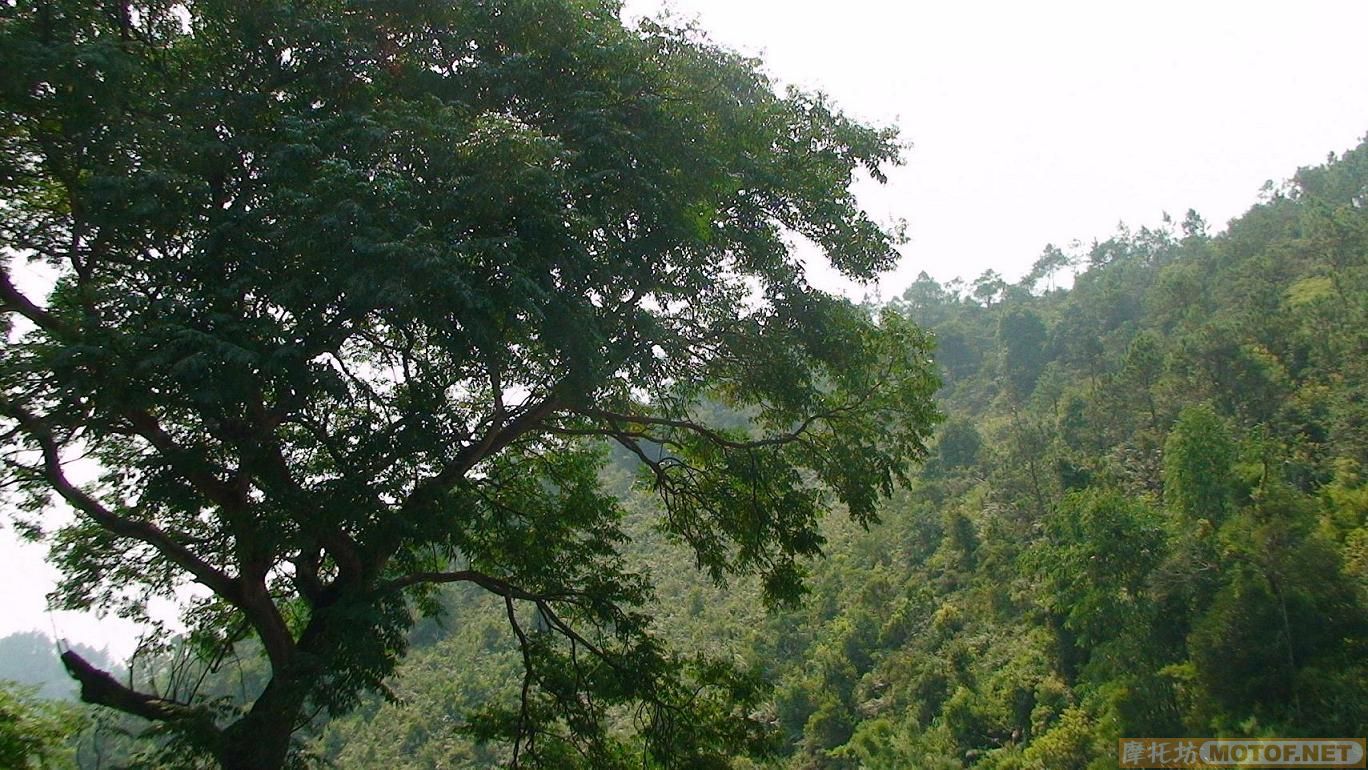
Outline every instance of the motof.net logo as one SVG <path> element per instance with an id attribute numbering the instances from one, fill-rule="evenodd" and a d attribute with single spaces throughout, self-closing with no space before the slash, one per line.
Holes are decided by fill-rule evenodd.
<path id="1" fill-rule="evenodd" d="M 1271 739 L 1242 740 L 1207 738 L 1154 739 L 1150 738 L 1122 738 L 1118 743 L 1120 768 L 1325 768 L 1365 768 L 1365 738 L 1320 739 Z"/>

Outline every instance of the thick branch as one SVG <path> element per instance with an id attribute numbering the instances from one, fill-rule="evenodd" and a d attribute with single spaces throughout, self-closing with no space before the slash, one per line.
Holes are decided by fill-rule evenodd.
<path id="1" fill-rule="evenodd" d="M 188 481 L 203 495 L 221 508 L 227 510 L 237 510 L 243 506 L 243 496 L 231 486 L 203 468 L 185 460 L 188 450 L 180 446 L 164 429 L 154 415 L 142 410 L 125 410 L 122 414 L 136 435 L 147 441 Z"/>
<path id="2" fill-rule="evenodd" d="M 493 425 L 482 440 L 461 451 L 452 463 L 430 481 L 446 489 L 482 460 L 499 452 L 521 436 L 536 427 L 560 406 L 554 396 L 549 396 L 540 402 L 525 409 L 510 421 Z"/>
<path id="3" fill-rule="evenodd" d="M 71 677 L 81 684 L 81 700 L 87 703 L 106 706 L 122 712 L 155 721 L 171 722 L 178 721 L 201 721 L 212 728 L 212 721 L 202 710 L 177 702 L 141 693 L 121 684 L 108 673 L 96 668 L 73 650 L 67 650 L 61 654 L 62 663 Z"/>
<path id="4" fill-rule="evenodd" d="M 333 558 L 339 569 L 339 582 L 359 579 L 364 573 L 364 565 L 356 542 L 340 527 L 324 525 L 324 512 L 313 503 L 311 495 L 295 479 L 280 443 L 267 424 L 256 427 L 258 449 L 264 460 L 263 468 L 265 480 L 285 488 L 291 500 L 296 503 L 288 507 L 293 512 L 298 507 L 303 507 L 293 517 L 300 526 L 315 536 Z"/>
<path id="5" fill-rule="evenodd" d="M 493 424 L 481 440 L 463 449 L 436 474 L 418 485 L 409 495 L 403 507 L 409 512 L 455 486 L 476 464 L 497 453 L 522 436 L 537 427 L 561 405 L 554 396 L 550 396 L 523 410 L 510 421 Z"/>

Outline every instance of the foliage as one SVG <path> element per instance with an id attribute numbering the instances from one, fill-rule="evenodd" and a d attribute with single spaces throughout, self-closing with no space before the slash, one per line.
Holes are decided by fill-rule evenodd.
<path id="1" fill-rule="evenodd" d="M 208 673 L 237 650 L 259 650 L 265 666 L 236 696 L 195 684 L 179 694 L 134 691 L 71 651 L 63 660 L 87 699 L 164 725 L 165 746 L 184 761 L 266 769 L 303 761 L 295 730 L 354 708 L 394 673 L 417 614 L 439 612 L 436 585 L 461 582 L 491 594 L 522 673 L 512 701 L 491 702 L 463 726 L 480 739 L 505 742 L 512 766 L 713 766 L 734 753 L 767 750 L 754 677 L 712 660 L 672 653 L 652 626 L 650 579 L 625 561 L 624 503 L 602 483 L 608 444 L 634 458 L 663 528 L 714 581 L 756 575 L 771 605 L 799 597 L 806 561 L 822 550 L 821 513 L 837 504 L 866 526 L 925 450 L 936 384 L 925 335 L 895 312 L 878 316 L 810 288 L 787 236 L 804 235 L 847 277 L 868 281 L 895 260 L 894 240 L 860 212 L 847 188 L 858 170 L 876 177 L 899 157 L 894 133 L 850 122 L 818 95 L 776 92 L 756 63 L 712 45 L 697 31 L 650 24 L 624 30 L 614 2 L 559 0 L 377 4 L 328 0 L 307 4 L 19 2 L 0 6 L 0 237 L 7 243 L 0 292 L 6 334 L 0 384 L 6 484 L 31 516 L 59 501 L 77 511 L 75 522 L 44 533 L 65 576 L 56 600 L 64 608 L 104 607 L 146 621 L 146 602 L 198 583 L 183 646 Z M 56 274 L 50 292 L 15 277 L 24 260 Z M 77 455 L 98 463 L 97 479 L 70 470 Z"/>
<path id="2" fill-rule="evenodd" d="M 1233 480 L 1235 453 L 1234 446 L 1222 419 L 1209 406 L 1188 407 L 1181 413 L 1164 446 L 1164 483 L 1165 499 L 1174 509 L 1195 521 L 1201 519 L 1219 523 L 1233 504 L 1234 487 Z"/>
<path id="3" fill-rule="evenodd" d="M 0 766 L 22 770 L 29 768 L 64 768 L 75 767 L 73 753 L 67 745 L 68 739 L 80 729 L 80 714 L 69 707 L 34 697 L 31 692 L 3 683 L 0 687 Z"/>

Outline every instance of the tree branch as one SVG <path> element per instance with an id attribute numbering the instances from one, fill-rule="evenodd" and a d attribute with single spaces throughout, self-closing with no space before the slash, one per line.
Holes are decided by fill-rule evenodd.
<path id="1" fill-rule="evenodd" d="M 550 602 L 557 601 L 582 607 L 574 600 L 576 593 L 535 593 L 504 580 L 473 570 L 462 570 L 451 572 L 435 572 L 415 573 L 387 582 L 379 588 L 383 591 L 390 591 L 425 583 L 442 583 L 465 582 L 473 583 L 509 601 L 518 600 L 534 603 L 547 620 L 549 624 L 568 639 L 579 644 L 610 665 L 617 666 L 608 653 L 586 639 L 576 631 L 551 608 Z"/>
<path id="2" fill-rule="evenodd" d="M 240 508 L 243 502 L 242 495 L 230 485 L 194 463 L 187 463 L 184 458 L 190 451 L 179 445 L 164 429 L 154 415 L 143 410 L 128 409 L 121 412 L 121 416 L 126 420 L 133 434 L 146 440 L 178 472 L 209 500 L 223 509 L 232 511 Z"/>
<path id="3" fill-rule="evenodd" d="M 382 592 L 396 591 L 422 584 L 442 584 L 460 582 L 473 583 L 495 594 L 512 599 L 531 601 L 542 601 L 549 597 L 527 591 L 506 581 L 475 570 L 463 570 L 451 572 L 428 572 L 414 573 L 384 582 L 377 589 Z"/>
<path id="4" fill-rule="evenodd" d="M 796 428 L 790 432 L 752 441 L 737 441 L 728 438 L 709 426 L 688 420 L 621 413 L 591 408 L 574 410 L 581 416 L 606 420 L 610 422 L 674 428 L 693 432 L 722 447 L 741 450 L 748 450 L 787 444 L 800 439 L 816 421 L 830 418 L 849 407 L 810 415 Z M 615 437 L 622 432 L 616 429 L 606 429 L 600 434 L 609 437 Z M 660 442 L 665 440 L 642 436 Z"/>
<path id="5" fill-rule="evenodd" d="M 172 535 L 151 523 L 126 518 L 111 511 L 68 479 L 63 469 L 59 446 L 50 429 L 37 417 L 4 399 L 0 399 L 0 412 L 16 420 L 24 433 L 39 445 L 43 458 L 43 474 L 52 488 L 66 501 L 112 534 L 137 540 L 152 546 L 168 559 L 188 572 L 199 582 L 244 610 L 242 592 L 237 581 L 196 556 Z"/>
<path id="6" fill-rule="evenodd" d="M 61 654 L 61 660 L 69 675 L 81 684 L 81 699 L 87 703 L 106 706 L 122 712 L 155 721 L 170 722 L 198 721 L 216 733 L 220 732 L 208 714 L 201 709 L 182 703 L 142 693 L 123 685 L 108 673 L 96 668 L 73 650 L 69 649 Z"/>
<path id="7" fill-rule="evenodd" d="M 541 401 L 523 410 L 509 421 L 492 425 L 481 440 L 463 449 L 437 473 L 416 486 L 408 496 L 401 508 L 406 512 L 412 512 L 414 508 L 451 489 L 480 461 L 502 450 L 518 438 L 535 428 L 561 405 L 554 396 L 548 396 Z"/>
<path id="8" fill-rule="evenodd" d="M 509 767 L 515 768 L 519 767 L 519 761 L 525 735 L 529 725 L 530 695 L 534 669 L 529 648 L 529 641 L 518 621 L 512 597 L 505 595 L 506 614 L 511 627 L 517 638 L 524 668 L 520 697 L 520 712 L 512 749 L 512 759 Z"/>
<path id="9" fill-rule="evenodd" d="M 548 396 L 540 402 L 525 409 L 511 420 L 493 425 L 482 440 L 462 450 L 451 464 L 430 481 L 439 485 L 453 483 L 482 460 L 502 450 L 519 437 L 534 428 L 560 406 L 555 396 Z"/>
<path id="10" fill-rule="evenodd" d="M 16 288 L 11 281 L 8 268 L 0 264 L 0 310 L 18 313 L 45 331 L 57 337 L 68 338 L 72 336 L 75 330 L 65 322 L 50 312 L 38 306 Z"/>

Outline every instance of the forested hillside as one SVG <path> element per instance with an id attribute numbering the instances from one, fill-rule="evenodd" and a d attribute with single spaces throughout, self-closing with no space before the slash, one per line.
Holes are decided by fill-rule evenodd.
<path id="1" fill-rule="evenodd" d="M 842 538 L 831 561 L 818 566 L 817 596 L 761 659 L 781 659 L 776 715 L 789 740 L 789 768 L 1073 768 L 1113 766 L 1116 737 L 1360 735 L 1368 719 L 1368 613 L 1368 472 L 1368 145 L 1318 168 L 1304 169 L 1215 238 L 1195 213 L 1175 227 L 1121 233 L 1079 255 L 1048 247 L 1030 275 L 1013 287 L 988 274 L 966 288 L 919 279 L 895 304 L 937 334 L 946 413 L 935 457 L 881 527 Z M 1070 290 L 1050 289 L 1053 277 L 1075 264 L 1081 269 Z"/>
<path id="2" fill-rule="evenodd" d="M 775 688 L 753 706 L 777 728 L 774 768 L 1112 768 L 1117 736 L 1359 735 L 1368 720 L 1368 216 L 1368 144 L 1265 192 L 1262 201 L 1218 236 L 1194 213 L 1160 229 L 1125 230 L 1079 254 L 1047 247 L 1032 273 L 1013 286 L 992 274 L 943 286 L 923 275 L 893 305 L 936 334 L 945 415 L 933 457 L 867 532 L 839 515 L 827 520 L 828 558 L 811 563 L 810 596 L 797 608 L 766 613 L 754 585 L 708 586 L 682 550 L 653 532 L 653 510 L 642 500 L 629 527 L 638 538 L 634 551 L 658 582 L 659 631 L 686 650 L 733 655 Z M 393 690 L 403 705 L 375 705 L 330 729 L 319 745 L 344 767 L 487 767 L 498 757 L 475 748 L 459 729 L 466 709 L 514 693 L 518 661 L 492 608 L 485 624 L 425 625 Z M 630 464 L 624 456 L 613 468 L 626 495 Z"/>

